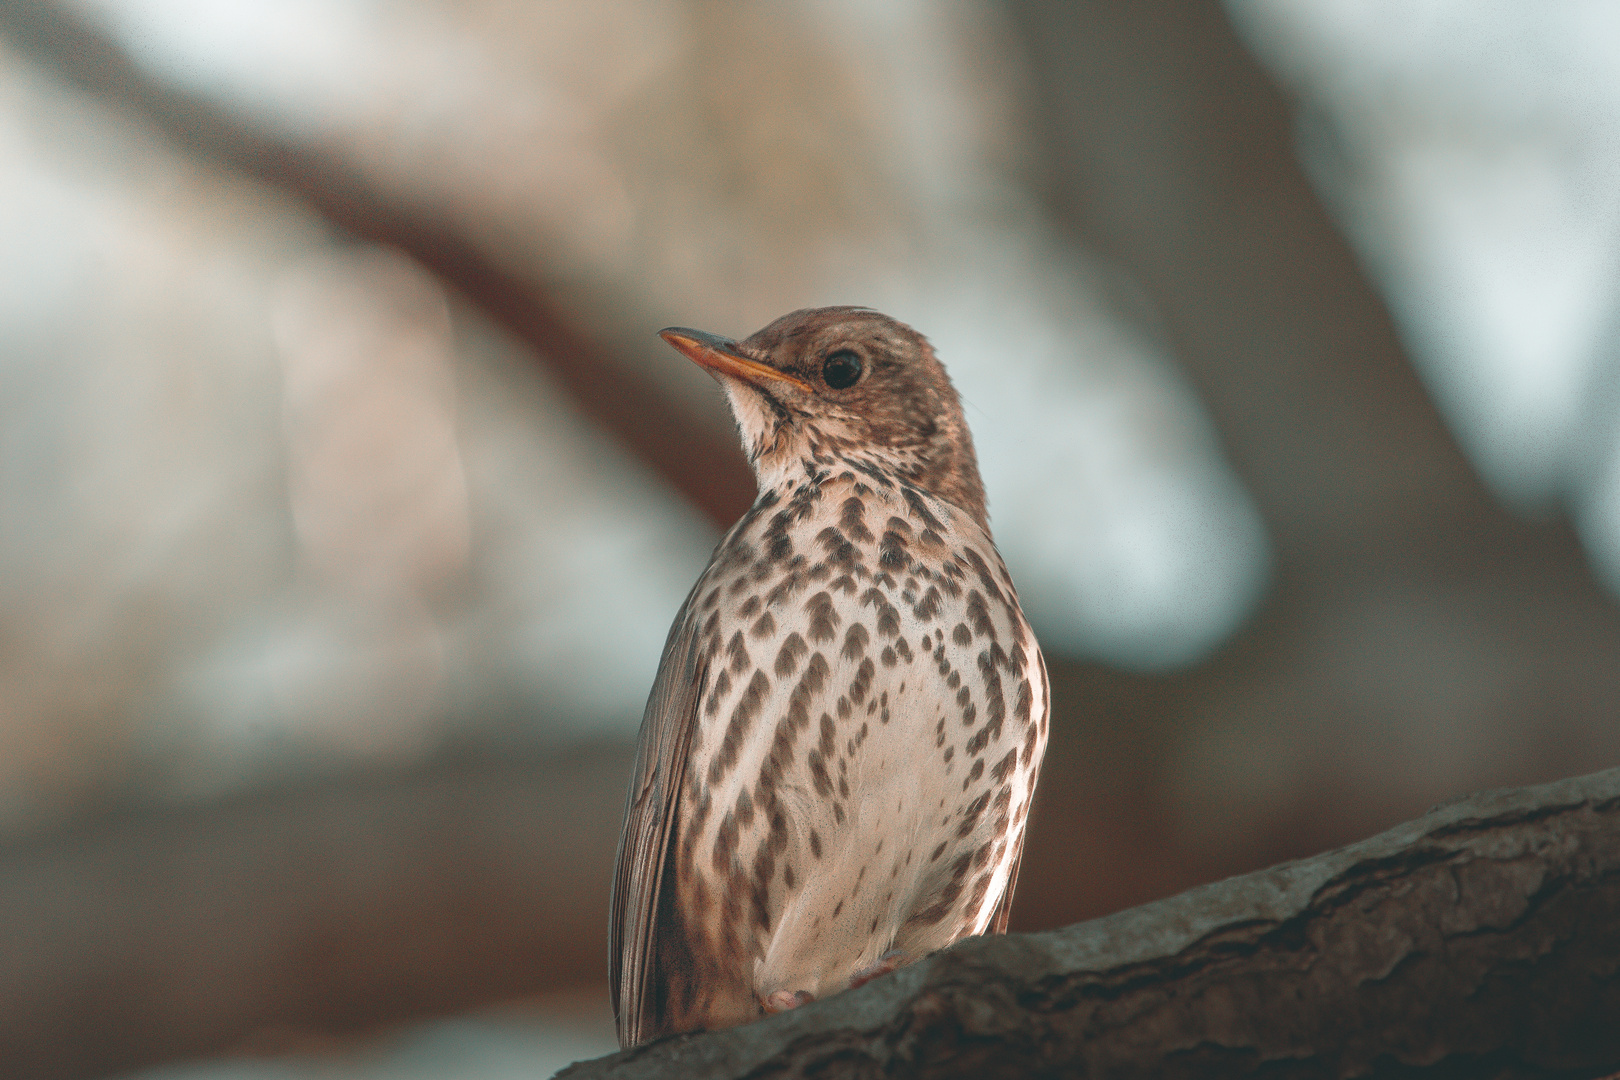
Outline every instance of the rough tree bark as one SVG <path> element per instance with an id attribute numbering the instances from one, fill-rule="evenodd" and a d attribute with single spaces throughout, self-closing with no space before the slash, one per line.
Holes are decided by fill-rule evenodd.
<path id="1" fill-rule="evenodd" d="M 1620 1069 L 1620 768 L 1578 779 L 1472 796 L 1350 847 L 1205 886 L 1122 913 L 1051 932 L 972 939 L 864 988 L 741 1028 L 674 1038 L 564 1070 L 566 1080 L 721 1077 L 1354 1076 L 1601 1076 Z"/>

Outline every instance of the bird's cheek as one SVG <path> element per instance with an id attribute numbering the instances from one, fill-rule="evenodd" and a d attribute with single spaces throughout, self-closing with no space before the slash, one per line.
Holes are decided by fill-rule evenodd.
<path id="1" fill-rule="evenodd" d="M 774 435 L 777 424 L 777 413 L 757 389 L 748 384 L 732 378 L 725 378 L 724 384 L 731 410 L 738 424 L 750 457 L 757 457 Z"/>

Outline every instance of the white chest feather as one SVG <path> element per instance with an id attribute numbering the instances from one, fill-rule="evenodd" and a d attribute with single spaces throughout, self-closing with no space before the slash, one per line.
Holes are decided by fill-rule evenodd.
<path id="1" fill-rule="evenodd" d="M 733 534 L 699 589 L 696 620 L 708 664 L 689 770 L 689 791 L 707 793 L 684 844 L 691 869 L 748 898 L 739 911 L 715 910 L 714 919 L 744 919 L 756 993 L 805 990 L 818 996 L 844 988 L 852 973 L 893 949 L 917 956 L 986 928 L 1014 870 L 1046 733 L 1048 690 L 1040 655 L 991 540 L 970 518 L 915 490 L 869 485 L 847 474 L 764 509 Z"/>

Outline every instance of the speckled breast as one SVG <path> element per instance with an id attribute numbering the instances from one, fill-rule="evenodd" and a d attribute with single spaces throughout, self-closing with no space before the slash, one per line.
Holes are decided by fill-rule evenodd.
<path id="1" fill-rule="evenodd" d="M 781 989 L 822 995 L 844 988 L 853 974 L 894 948 L 914 957 L 986 928 L 1015 871 L 1027 812 L 1047 733 L 1048 685 L 1038 647 L 1022 616 L 1010 579 L 988 535 L 968 515 L 905 484 L 876 484 L 848 472 L 764 497 L 728 536 L 692 598 L 704 679 L 682 797 L 688 807 L 673 849 L 676 901 L 699 966 L 726 969 L 759 998 Z M 711 1022 L 733 1022 L 754 1003 L 718 1001 Z"/>

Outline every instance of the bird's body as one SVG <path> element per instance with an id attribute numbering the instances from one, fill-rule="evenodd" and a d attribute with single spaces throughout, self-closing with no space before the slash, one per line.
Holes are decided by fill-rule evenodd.
<path id="1" fill-rule="evenodd" d="M 1046 730 L 1049 695 L 1043 662 L 987 528 L 972 449 L 955 395 L 927 344 L 907 327 L 864 309 L 821 309 L 788 315 L 741 344 L 686 331 L 666 331 L 672 343 L 718 373 L 730 396 L 762 486 L 758 502 L 728 534 L 676 618 L 644 721 L 614 893 L 612 968 L 620 1041 L 631 1046 L 665 1033 L 741 1023 L 774 1008 L 843 990 L 864 973 L 925 954 L 970 934 L 1003 930 Z"/>

